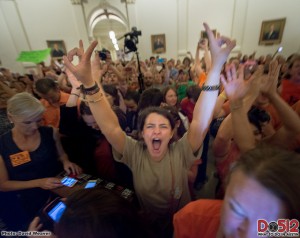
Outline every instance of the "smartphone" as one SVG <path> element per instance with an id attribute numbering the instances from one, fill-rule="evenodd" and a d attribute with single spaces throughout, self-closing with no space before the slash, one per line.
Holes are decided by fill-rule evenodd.
<path id="1" fill-rule="evenodd" d="M 97 184 L 97 180 L 89 180 L 85 186 L 84 188 L 87 189 L 88 188 L 92 188 L 96 186 Z"/>
<path id="2" fill-rule="evenodd" d="M 61 181 L 62 184 L 69 187 L 73 187 L 78 181 L 77 179 L 66 176 L 67 177 L 64 177 Z"/>
<path id="3" fill-rule="evenodd" d="M 57 198 L 50 203 L 43 209 L 43 213 L 47 215 L 53 221 L 56 223 L 59 222 L 60 219 L 62 215 L 66 208 L 66 205 L 59 199 L 61 198 Z"/>
<path id="4" fill-rule="evenodd" d="M 157 61 L 159 63 L 164 63 L 164 59 L 162 58 L 158 58 Z"/>

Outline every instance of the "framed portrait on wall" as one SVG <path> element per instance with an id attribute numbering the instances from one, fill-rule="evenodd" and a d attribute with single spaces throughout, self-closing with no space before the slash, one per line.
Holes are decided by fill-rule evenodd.
<path id="1" fill-rule="evenodd" d="M 59 40 L 47 40 L 47 45 L 51 50 L 51 55 L 52 59 L 62 59 L 63 56 L 66 55 L 67 52 L 66 49 L 64 42 L 65 41 Z"/>
<path id="2" fill-rule="evenodd" d="M 283 19 L 279 19 L 263 21 L 262 23 L 259 41 L 259 45 L 270 44 L 280 44 L 282 39 L 284 29 L 286 20 L 286 18 L 281 18 Z"/>
<path id="3" fill-rule="evenodd" d="M 167 52 L 166 51 L 166 39 L 165 34 L 159 34 L 157 35 L 151 35 L 151 41 L 152 49 L 152 53 L 158 54 L 163 53 Z"/>

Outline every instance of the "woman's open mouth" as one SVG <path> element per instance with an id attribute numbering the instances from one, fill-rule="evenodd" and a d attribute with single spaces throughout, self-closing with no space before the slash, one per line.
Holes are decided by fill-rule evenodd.
<path id="1" fill-rule="evenodd" d="M 160 148 L 161 144 L 161 140 L 159 139 L 153 139 L 152 142 L 153 147 L 155 151 L 158 151 Z"/>

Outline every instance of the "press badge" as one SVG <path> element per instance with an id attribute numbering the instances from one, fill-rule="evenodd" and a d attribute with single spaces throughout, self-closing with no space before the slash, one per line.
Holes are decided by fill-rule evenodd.
<path id="1" fill-rule="evenodd" d="M 16 167 L 23 164 L 30 162 L 31 160 L 30 156 L 28 151 L 25 151 L 11 155 L 10 156 L 10 160 L 11 162 L 13 167 Z"/>

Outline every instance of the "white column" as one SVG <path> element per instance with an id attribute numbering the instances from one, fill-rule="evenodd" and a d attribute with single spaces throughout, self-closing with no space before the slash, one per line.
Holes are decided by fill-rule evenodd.
<path id="1" fill-rule="evenodd" d="M 186 55 L 188 43 L 188 8 L 189 0 L 177 0 L 177 15 L 178 13 L 177 20 L 177 57 L 184 56 Z"/>

